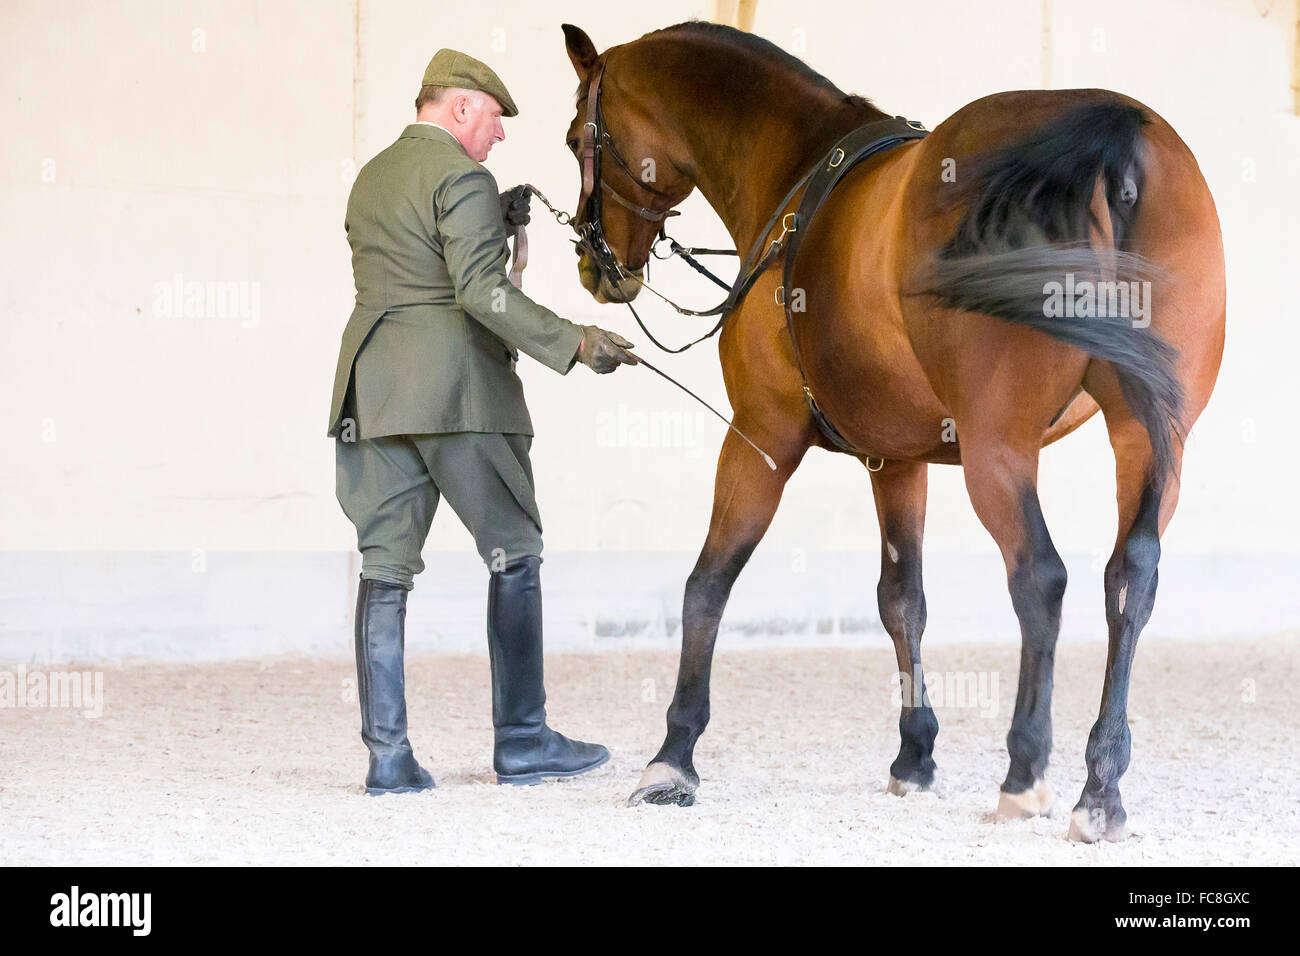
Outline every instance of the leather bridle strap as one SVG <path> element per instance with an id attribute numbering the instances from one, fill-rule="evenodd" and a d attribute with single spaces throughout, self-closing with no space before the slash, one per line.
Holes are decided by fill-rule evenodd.
<path id="1" fill-rule="evenodd" d="M 578 212 L 582 212 L 595 190 L 596 179 L 598 172 L 596 164 L 599 133 L 597 119 L 597 109 L 600 86 L 606 64 L 604 58 L 599 58 L 589 77 L 587 100 L 587 115 L 582 134 L 582 190 L 578 205 Z"/>
<path id="2" fill-rule="evenodd" d="M 829 420 L 817 405 L 810 389 L 794 332 L 790 282 L 797 253 L 808 224 L 832 191 L 849 171 L 861 161 L 908 141 L 925 137 L 927 132 L 922 124 L 899 117 L 871 122 L 852 131 L 842 138 L 814 171 L 795 214 L 791 238 L 787 246 L 783 266 L 783 282 L 779 290 L 796 365 L 801 376 L 804 395 L 815 423 L 832 444 L 844 451 L 860 456 L 867 454 L 853 446 Z"/>
<path id="3" fill-rule="evenodd" d="M 617 203 L 637 214 L 641 218 L 649 221 L 660 222 L 669 217 L 681 215 L 679 211 L 672 209 L 660 211 L 652 210 L 647 207 L 639 206 L 625 199 L 606 183 L 602 177 L 601 188 Z"/>
<path id="4" fill-rule="evenodd" d="M 508 274 L 508 281 L 518 289 L 522 290 L 522 275 L 528 261 L 528 245 L 525 227 L 521 224 L 514 227 L 513 234 L 514 243 L 510 268 Z"/>

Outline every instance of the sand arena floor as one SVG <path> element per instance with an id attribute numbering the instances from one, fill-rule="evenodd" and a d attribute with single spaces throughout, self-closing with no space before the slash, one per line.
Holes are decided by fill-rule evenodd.
<path id="1" fill-rule="evenodd" d="M 1296 634 L 1262 641 L 1200 643 L 1146 640 L 1139 650 L 1130 701 L 1134 761 L 1122 785 L 1132 834 L 1126 843 L 1084 846 L 1065 841 L 1069 813 L 1085 778 L 1082 752 L 1100 693 L 1105 644 L 1062 643 L 1056 668 L 1055 747 L 1049 778 L 1059 797 L 1053 817 L 999 825 L 991 819 L 1006 761 L 1004 740 L 1013 706 L 1018 649 L 1010 645 L 936 645 L 925 654 L 929 674 L 983 673 L 986 678 L 983 706 L 940 706 L 937 749 L 942 792 L 897 798 L 882 792 L 897 745 L 897 710 L 889 690 L 894 657 L 887 642 L 864 649 L 720 649 L 714 670 L 713 720 L 695 753 L 702 784 L 694 808 L 624 806 L 643 766 L 660 744 L 676 669 L 675 650 L 550 655 L 547 662 L 551 725 L 612 747 L 611 764 L 582 778 L 515 790 L 493 783 L 487 657 L 426 655 L 407 662 L 411 741 L 440 788 L 425 794 L 368 798 L 361 792 L 365 766 L 350 658 L 294 658 L 209 664 L 125 664 L 104 669 L 104 713 L 94 720 L 71 710 L 35 707 L 0 709 L 0 863 L 7 864 L 921 864 L 1293 864 L 1300 862 L 1299 759 L 1295 745 Z"/>

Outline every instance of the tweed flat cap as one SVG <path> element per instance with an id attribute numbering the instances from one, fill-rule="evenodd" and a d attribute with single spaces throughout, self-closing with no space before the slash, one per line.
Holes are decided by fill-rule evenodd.
<path id="1" fill-rule="evenodd" d="M 443 47 L 436 53 L 429 63 L 423 78 L 422 85 L 430 85 L 479 90 L 490 94 L 500 102 L 504 116 L 513 117 L 518 115 L 518 109 L 503 83 L 494 71 L 482 62 L 466 54 Z"/>

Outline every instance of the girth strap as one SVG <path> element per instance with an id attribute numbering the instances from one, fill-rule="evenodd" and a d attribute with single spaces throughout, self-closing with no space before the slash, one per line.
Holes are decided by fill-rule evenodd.
<path id="1" fill-rule="evenodd" d="M 858 455 L 867 454 L 852 445 L 835 427 L 818 407 L 810 389 L 794 333 L 790 285 L 796 255 L 807 227 L 818 210 L 847 172 L 863 160 L 908 141 L 925 137 L 927 132 L 922 124 L 896 117 L 868 123 L 850 132 L 836 144 L 810 178 L 801 198 L 785 248 L 781 294 L 787 327 L 806 400 L 815 423 L 830 442 L 843 451 Z"/>

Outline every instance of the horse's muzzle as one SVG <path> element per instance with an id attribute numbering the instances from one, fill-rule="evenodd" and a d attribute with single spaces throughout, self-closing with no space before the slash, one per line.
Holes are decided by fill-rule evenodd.
<path id="1" fill-rule="evenodd" d="M 612 281 L 603 270 L 599 269 L 588 253 L 581 252 L 578 265 L 580 283 L 593 297 L 599 304 L 628 303 L 635 299 L 640 290 L 643 270 L 627 270 L 628 277 Z"/>

